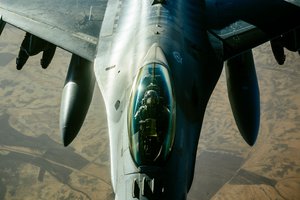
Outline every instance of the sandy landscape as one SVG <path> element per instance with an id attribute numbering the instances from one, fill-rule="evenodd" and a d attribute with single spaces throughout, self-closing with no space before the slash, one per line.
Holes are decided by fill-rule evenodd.
<path id="1" fill-rule="evenodd" d="M 85 122 L 79 134 L 70 147 L 64 148 L 62 144 L 59 132 L 59 111 L 61 94 L 70 58 L 70 54 L 58 48 L 53 61 L 47 70 L 43 70 L 39 65 L 40 55 L 30 58 L 27 64 L 22 71 L 16 71 L 15 66 L 15 59 L 24 36 L 22 31 L 7 27 L 0 38 L 0 138 L 0 200 L 41 199 L 54 199 L 65 200 L 69 199 L 110 200 L 114 197 L 110 183 L 109 154 L 108 137 L 104 105 L 98 87 L 96 87 L 92 103 Z M 254 147 L 249 147 L 242 139 L 234 122 L 227 96 L 226 81 L 223 74 L 214 92 L 207 109 L 200 139 L 194 181 L 192 188 L 188 196 L 188 200 L 209 199 L 282 199 L 296 200 L 300 198 L 300 55 L 288 53 L 285 66 L 277 66 L 268 44 L 266 44 L 254 50 L 255 60 L 260 87 L 261 99 L 261 122 L 260 133 Z"/>

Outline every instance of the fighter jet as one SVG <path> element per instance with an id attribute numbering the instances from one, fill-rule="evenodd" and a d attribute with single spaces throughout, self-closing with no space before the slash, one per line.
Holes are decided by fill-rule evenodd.
<path id="1" fill-rule="evenodd" d="M 259 90 L 252 53 L 251 49 L 265 42 L 271 41 L 274 56 L 280 65 L 285 61 L 285 49 L 297 52 L 300 48 L 300 0 L 50 0 L 0 0 L 0 32 L 7 23 L 25 31 L 26 35 L 21 45 L 17 61 L 17 69 L 21 70 L 29 57 L 43 51 L 41 64 L 44 69 L 49 65 L 55 53 L 56 46 L 73 53 L 62 95 L 60 118 L 60 127 L 63 143 L 66 147 L 71 143 L 78 133 L 87 113 L 93 94 L 96 80 L 105 102 L 109 130 L 111 173 L 112 185 L 117 200 L 147 199 L 182 200 L 186 198 L 193 180 L 196 152 L 202 123 L 207 103 L 225 64 L 229 98 L 236 123 L 242 136 L 249 145 L 254 145 L 259 130 L 260 110 Z"/>

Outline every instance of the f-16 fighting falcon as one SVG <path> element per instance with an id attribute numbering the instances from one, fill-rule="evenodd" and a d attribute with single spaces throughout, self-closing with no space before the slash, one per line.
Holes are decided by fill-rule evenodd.
<path id="1" fill-rule="evenodd" d="M 284 49 L 296 52 L 300 50 L 300 0 L 50 0 L 0 0 L 0 34 L 7 23 L 25 31 L 26 35 L 21 45 L 17 60 L 17 69 L 21 70 L 29 57 L 42 52 L 41 67 L 46 68 L 50 64 L 57 46 L 72 53 L 71 59 L 62 95 L 60 118 L 60 127 L 63 144 L 67 147 L 73 140 L 79 131 L 87 113 L 93 94 L 95 82 L 97 81 L 105 102 L 109 130 L 111 173 L 112 184 L 116 199 L 121 200 L 138 199 L 142 200 L 151 199 L 182 200 L 186 198 L 193 180 L 196 152 L 206 105 L 217 82 L 224 65 L 226 72 L 229 99 L 235 120 L 242 137 L 251 146 L 255 143 L 259 129 L 260 111 L 259 88 L 251 49 L 265 42 L 270 41 L 275 58 L 280 65 L 285 61 Z"/>

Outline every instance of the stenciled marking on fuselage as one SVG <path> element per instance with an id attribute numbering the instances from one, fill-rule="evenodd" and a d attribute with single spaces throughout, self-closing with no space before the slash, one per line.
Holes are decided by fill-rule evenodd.
<path id="1" fill-rule="evenodd" d="M 116 65 L 112 65 L 114 66 L 107 67 L 106 66 L 105 71 L 108 71 L 116 67 Z"/>

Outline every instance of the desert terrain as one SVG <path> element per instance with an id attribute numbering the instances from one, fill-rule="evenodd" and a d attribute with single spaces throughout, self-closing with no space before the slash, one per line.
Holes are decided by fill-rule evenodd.
<path id="1" fill-rule="evenodd" d="M 0 167 L 0 200 L 52 199 L 63 200 L 83 199 L 94 200 L 112 200 L 114 196 L 110 182 L 110 175 L 108 131 L 107 127 L 104 104 L 98 87 L 96 87 L 93 99 L 85 122 L 78 136 L 69 147 L 65 148 L 62 144 L 59 131 L 59 119 L 60 99 L 71 54 L 58 48 L 54 58 L 48 69 L 44 70 L 39 65 L 41 54 L 30 58 L 22 71 L 15 70 L 15 59 L 24 36 L 24 32 L 8 26 L 0 37 Z M 300 199 L 300 67 L 300 56 L 296 53 L 287 53 L 287 60 L 284 66 L 278 66 L 271 53 L 269 43 L 254 49 L 255 62 L 257 67 L 261 98 L 261 122 L 260 131 L 256 144 L 250 148 L 243 140 L 239 133 L 235 124 L 227 96 L 226 81 L 223 73 L 212 96 L 207 109 L 198 148 L 197 159 L 193 184 L 188 196 L 188 200 L 209 199 L 282 199 L 295 200 Z"/>

